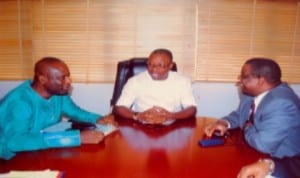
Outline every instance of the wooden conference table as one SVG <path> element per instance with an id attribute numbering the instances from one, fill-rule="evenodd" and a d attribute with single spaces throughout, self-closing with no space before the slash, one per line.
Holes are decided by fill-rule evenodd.
<path id="1" fill-rule="evenodd" d="M 52 149 L 37 151 L 18 153 L 16 157 L 8 161 L 0 160 L 0 173 L 7 172 L 11 170 L 41 170 L 48 169 L 64 171 L 64 178 L 128 178 L 191 178 L 195 177 L 200 178 L 234 178 L 242 166 L 258 160 L 262 155 L 254 150 L 244 143 L 240 136 L 240 132 L 237 130 L 232 131 L 225 145 L 215 147 L 203 148 L 198 145 L 198 141 L 203 137 L 203 127 L 214 119 L 199 117 L 196 119 L 191 119 L 182 121 L 178 121 L 168 126 L 155 126 L 143 125 L 131 120 L 118 119 L 119 125 L 119 130 L 109 135 L 100 144 L 83 145 L 80 147 Z"/>

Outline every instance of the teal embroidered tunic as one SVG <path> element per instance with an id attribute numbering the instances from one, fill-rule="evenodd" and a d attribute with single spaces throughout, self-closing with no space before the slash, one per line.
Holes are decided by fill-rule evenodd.
<path id="1" fill-rule="evenodd" d="M 98 118 L 102 117 L 101 115 L 85 111 L 76 105 L 72 100 L 69 95 L 65 95 L 61 96 L 57 95 L 53 96 L 48 99 L 43 98 L 30 86 L 32 81 L 28 80 L 8 93 L 0 102 L 0 158 L 9 159 L 13 157 L 17 152 L 44 149 L 55 147 L 59 147 L 76 146 L 80 145 L 80 135 L 79 131 L 70 131 L 58 132 L 59 138 L 56 139 L 68 138 L 72 138 L 73 141 L 65 141 L 60 145 L 56 145 L 60 141 L 53 142 L 53 132 L 51 135 L 52 142 L 47 141 L 50 135 L 40 132 L 45 128 L 55 124 L 61 121 L 62 116 L 75 120 L 95 123 Z"/>

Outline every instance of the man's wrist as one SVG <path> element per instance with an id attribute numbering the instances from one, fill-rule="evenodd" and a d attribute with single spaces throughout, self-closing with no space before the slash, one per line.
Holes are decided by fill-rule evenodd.
<path id="1" fill-rule="evenodd" d="M 269 175 L 270 175 L 274 172 L 275 168 L 275 164 L 273 160 L 266 158 L 263 158 L 259 159 L 259 162 L 263 162 L 267 163 L 269 167 L 268 174 Z"/>
<path id="2" fill-rule="evenodd" d="M 230 127 L 230 123 L 225 119 L 220 119 L 216 122 L 221 125 L 222 125 L 226 128 L 229 129 Z"/>

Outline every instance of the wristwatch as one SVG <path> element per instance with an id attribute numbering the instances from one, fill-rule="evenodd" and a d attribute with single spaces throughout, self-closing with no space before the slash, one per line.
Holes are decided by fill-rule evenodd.
<path id="1" fill-rule="evenodd" d="M 270 175 L 274 172 L 275 168 L 275 165 L 273 160 L 267 158 L 263 158 L 258 160 L 260 161 L 258 162 L 265 162 L 269 164 L 269 168 L 268 175 Z"/>

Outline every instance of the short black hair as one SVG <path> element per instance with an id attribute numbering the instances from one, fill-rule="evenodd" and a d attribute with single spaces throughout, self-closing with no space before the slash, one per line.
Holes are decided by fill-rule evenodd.
<path id="1" fill-rule="evenodd" d="M 281 83 L 281 71 L 280 67 L 277 62 L 276 62 L 272 59 L 259 57 L 255 57 L 255 58 L 248 59 L 245 63 L 251 65 L 252 71 L 252 75 L 256 76 L 257 77 L 264 77 L 268 83 L 272 84 L 276 84 Z"/>
<path id="2" fill-rule="evenodd" d="M 172 63 L 173 59 L 173 55 L 171 51 L 167 49 L 163 48 L 157 48 L 159 49 L 155 49 L 155 50 L 151 52 L 150 56 L 154 54 L 166 54 L 171 60 Z"/>
<path id="3" fill-rule="evenodd" d="M 60 63 L 65 63 L 62 60 L 56 57 L 46 56 L 48 57 L 44 57 L 39 60 L 35 63 L 35 67 L 34 68 L 35 73 L 38 73 L 42 65 L 51 65 L 51 64 L 59 62 Z"/>

